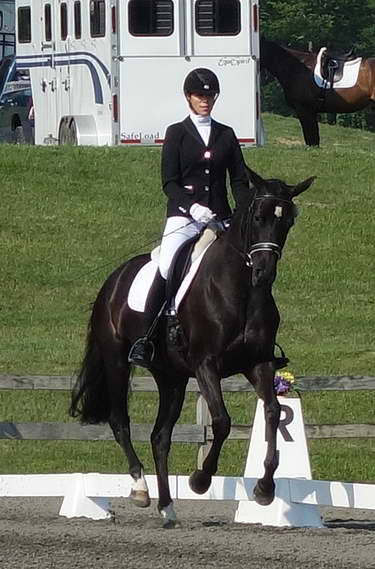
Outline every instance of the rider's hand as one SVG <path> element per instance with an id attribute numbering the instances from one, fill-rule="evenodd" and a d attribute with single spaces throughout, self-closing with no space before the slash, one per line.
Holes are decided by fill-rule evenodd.
<path id="1" fill-rule="evenodd" d="M 198 222 L 203 223 L 209 223 L 215 216 L 211 210 L 211 209 L 198 203 L 194 203 L 190 208 L 190 214 L 193 219 Z"/>

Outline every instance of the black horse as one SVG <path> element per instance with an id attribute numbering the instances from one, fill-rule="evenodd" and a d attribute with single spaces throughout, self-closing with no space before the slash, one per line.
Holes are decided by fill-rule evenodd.
<path id="1" fill-rule="evenodd" d="M 292 187 L 279 180 L 265 180 L 250 170 L 251 189 L 248 200 L 239 206 L 228 229 L 209 248 L 190 287 L 178 310 L 178 318 L 182 332 L 182 345 L 176 347 L 169 339 L 167 317 L 160 319 L 156 344 L 157 355 L 151 371 L 159 389 L 159 408 L 151 439 L 158 483 L 159 507 L 165 526 L 174 524 L 176 519 L 168 485 L 168 456 L 173 428 L 180 414 L 189 377 L 196 377 L 201 391 L 207 402 L 212 417 L 213 443 L 201 470 L 196 470 L 190 477 L 191 488 L 198 493 L 204 493 L 210 486 L 211 478 L 216 472 L 221 448 L 230 431 L 231 421 L 224 404 L 220 385 L 221 379 L 242 372 L 253 385 L 258 395 L 264 401 L 267 448 L 264 477 L 257 482 L 254 493 L 257 503 L 268 505 L 274 498 L 274 473 L 277 466 L 276 435 L 280 414 L 280 408 L 273 385 L 276 364 L 274 353 L 279 314 L 272 295 L 272 285 L 275 279 L 277 262 L 296 214 L 292 199 L 309 188 L 314 178 L 310 178 Z M 130 368 L 127 357 L 132 342 L 144 333 L 143 314 L 130 309 L 127 300 L 130 285 L 140 268 L 151 259 L 149 254 L 132 258 L 113 272 L 105 282 L 94 304 L 89 327 L 86 354 L 72 394 L 71 414 L 85 423 L 108 422 L 117 441 L 127 456 L 130 473 L 134 480 L 131 496 L 139 506 L 148 506 L 150 501 L 142 466 L 132 445 L 127 404 Z"/>
<path id="2" fill-rule="evenodd" d="M 336 113 L 349 113 L 364 109 L 375 102 L 375 58 L 366 58 L 362 59 L 356 84 L 352 87 L 337 89 L 328 87 L 324 89 L 316 84 L 314 78 L 314 71 L 317 59 L 317 54 L 309 52 L 303 52 L 281 47 L 277 43 L 261 38 L 260 55 L 261 68 L 267 69 L 281 84 L 287 104 L 295 110 L 302 127 L 305 143 L 311 146 L 318 146 L 320 142 L 317 114 L 321 112 Z"/>

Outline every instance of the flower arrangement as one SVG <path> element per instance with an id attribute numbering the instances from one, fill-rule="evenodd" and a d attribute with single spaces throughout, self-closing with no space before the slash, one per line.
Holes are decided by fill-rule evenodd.
<path id="1" fill-rule="evenodd" d="M 278 396 L 285 396 L 289 393 L 293 391 L 299 394 L 299 389 L 296 384 L 295 376 L 291 372 L 285 371 L 277 371 L 274 378 L 274 387 Z"/>

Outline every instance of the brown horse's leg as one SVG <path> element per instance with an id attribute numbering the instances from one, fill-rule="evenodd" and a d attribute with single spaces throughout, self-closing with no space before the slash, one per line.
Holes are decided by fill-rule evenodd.
<path id="1" fill-rule="evenodd" d="M 312 110 L 304 108 L 306 107 L 301 108 L 296 106 L 295 109 L 302 128 L 304 138 L 306 145 L 311 146 L 319 146 L 320 142 L 319 127 L 317 118 L 317 114 Z"/>
<path id="2" fill-rule="evenodd" d="M 169 376 L 165 373 L 153 372 L 154 377 L 157 383 L 159 391 L 159 406 L 158 413 L 151 437 L 152 448 L 157 477 L 159 498 L 159 510 L 163 518 L 163 527 L 173 527 L 176 520 L 176 516 L 173 509 L 173 503 L 170 493 L 168 478 L 168 456 L 171 444 L 171 440 L 173 428 L 180 415 L 185 395 L 186 387 L 189 377 L 176 378 L 175 374 Z"/>
<path id="3" fill-rule="evenodd" d="M 254 497 L 257 503 L 261 505 L 269 505 L 274 499 L 275 484 L 273 479 L 274 473 L 278 465 L 278 459 L 276 445 L 276 438 L 280 417 L 280 405 L 277 399 L 273 385 L 274 377 L 274 362 L 266 362 L 257 365 L 253 368 L 250 374 L 246 374 L 248 378 L 253 385 L 258 395 L 264 402 L 265 428 L 265 439 L 267 443 L 267 451 L 264 463 L 265 471 L 263 478 L 259 479 L 254 489 Z"/>
<path id="4" fill-rule="evenodd" d="M 207 358 L 196 370 L 196 375 L 200 390 L 207 403 L 211 415 L 212 421 L 213 439 L 211 447 L 203 463 L 202 470 L 197 470 L 190 475 L 189 483 L 192 490 L 198 494 L 202 494 L 207 491 L 211 483 L 212 476 L 216 473 L 218 466 L 218 461 L 221 449 L 230 432 L 231 424 L 231 420 L 226 409 L 221 391 L 220 376 L 218 375 L 216 363 L 214 358 Z"/>

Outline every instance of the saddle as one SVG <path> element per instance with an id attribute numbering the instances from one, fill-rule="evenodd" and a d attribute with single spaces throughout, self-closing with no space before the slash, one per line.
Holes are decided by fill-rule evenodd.
<path id="1" fill-rule="evenodd" d="M 332 90 L 334 83 L 340 81 L 343 77 L 345 63 L 352 60 L 357 59 L 353 47 L 348 53 L 339 53 L 329 49 L 325 48 L 322 54 L 320 64 L 320 70 L 322 78 L 327 81 L 327 82 Z"/>
<path id="2" fill-rule="evenodd" d="M 186 241 L 176 252 L 173 258 L 168 275 L 166 286 L 166 304 L 165 304 L 167 319 L 168 337 L 170 342 L 181 351 L 183 350 L 184 340 L 182 330 L 177 315 L 175 307 L 175 300 L 176 294 L 184 278 L 188 273 L 193 262 L 218 236 L 224 229 L 224 225 L 222 227 L 215 223 L 206 228 L 201 234 Z"/>
<path id="3" fill-rule="evenodd" d="M 178 289 L 189 270 L 193 261 L 207 248 L 209 244 L 216 240 L 217 236 L 222 230 L 214 224 L 212 224 L 208 227 L 200 234 L 186 241 L 176 252 L 173 258 L 168 275 L 166 286 L 166 294 L 167 306 L 170 310 L 173 305 L 173 301 Z"/>

